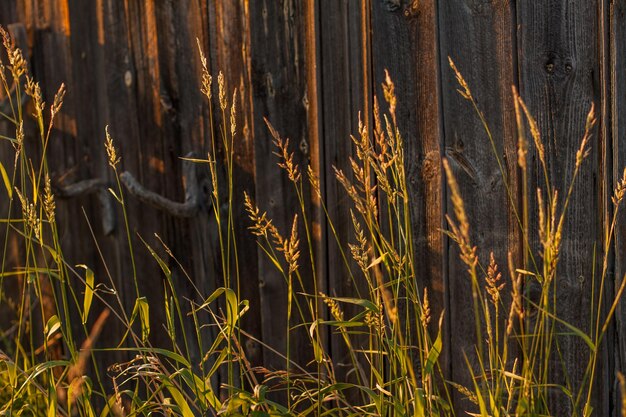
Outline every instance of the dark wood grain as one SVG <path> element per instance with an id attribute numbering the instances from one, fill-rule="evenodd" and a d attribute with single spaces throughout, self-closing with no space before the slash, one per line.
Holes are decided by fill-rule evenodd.
<path id="1" fill-rule="evenodd" d="M 602 220 L 611 217 L 610 194 L 626 163 L 623 141 L 626 67 L 626 7 L 622 1 L 585 1 L 383 0 L 231 1 L 209 0 L 45 0 L 0 1 L 0 24 L 22 23 L 35 77 L 42 82 L 46 102 L 50 103 L 61 81 L 69 90 L 48 151 L 53 180 L 62 185 L 96 177 L 116 184 L 103 148 L 104 128 L 107 124 L 122 155 L 120 170 L 129 170 L 144 186 L 174 201 L 184 201 L 184 180 L 180 157 L 193 150 L 203 158 L 211 147 L 210 125 L 223 123 L 219 113 L 210 121 L 207 104 L 198 89 L 200 73 L 196 36 L 206 52 L 214 79 L 223 70 L 230 97 L 237 87 L 238 133 L 235 143 L 235 228 L 238 241 L 241 298 L 250 300 L 250 310 L 243 320 L 245 330 L 284 354 L 286 346 L 286 283 L 250 236 L 242 195 L 246 190 L 286 236 L 298 207 L 291 185 L 277 164 L 264 116 L 290 144 L 303 171 L 308 162 L 321 179 L 322 193 L 341 242 L 354 241 L 349 211 L 351 201 L 334 177 L 333 166 L 350 173 L 351 135 L 358 132 L 358 112 L 368 115 L 387 68 L 397 87 L 399 128 L 404 138 L 418 285 L 429 287 L 434 315 L 446 309 L 443 365 L 446 378 L 469 384 L 463 353 L 472 354 L 475 341 L 470 283 L 453 242 L 442 237 L 443 214 L 452 210 L 440 165 L 442 156 L 447 157 L 458 180 L 471 223 L 472 244 L 478 245 L 481 262 L 486 263 L 492 247 L 501 270 L 505 270 L 508 251 L 522 267 L 522 241 L 518 219 L 520 182 L 516 162 L 516 135 L 510 85 L 516 85 L 541 128 L 548 155 L 550 173 L 562 196 L 570 179 L 588 108 L 595 102 L 600 124 L 576 186 L 565 229 L 558 278 L 559 316 L 586 331 L 589 327 L 593 247 L 602 248 Z M 137 236 L 158 248 L 157 232 L 183 266 L 169 259 L 180 299 L 198 299 L 194 286 L 205 296 L 223 284 L 216 224 L 211 214 L 181 220 L 126 196 L 140 289 L 150 299 L 153 330 L 164 320 L 162 273 Z M 116 204 L 117 227 L 109 237 L 103 233 L 96 194 L 57 202 L 62 243 L 70 264 L 92 264 L 98 282 L 109 282 L 109 272 L 129 313 L 135 300 L 129 251 L 120 207 Z M 305 273 L 306 291 L 321 290 L 331 295 L 355 297 L 363 289 L 349 278 L 353 264 L 345 265 L 315 193 L 306 186 L 305 197 L 313 239 L 317 277 Z M 621 303 L 603 353 L 593 404 L 596 415 L 616 414 L 618 401 L 615 373 L 626 368 L 626 310 Z M 577 389 L 589 351 L 580 340 L 564 335 L 558 339 L 572 388 Z M 505 173 L 504 179 L 478 115 L 458 93 L 455 77 L 448 65 L 448 55 L 457 63 L 490 127 Z M 605 296 L 612 296 L 624 276 L 625 226 L 619 223 Z M 285 361 L 252 339 L 243 343 L 249 362 L 274 370 L 284 368 Z M 339 378 L 351 380 L 350 354 L 340 337 L 326 334 Z M 292 359 L 303 364 L 312 359 L 307 335 L 299 330 L 291 334 Z M 535 193 L 530 191 L 530 244 L 539 250 Z M 113 345 L 124 331 L 123 324 L 111 319 L 102 345 Z M 532 191 L 544 183 L 533 152 L 527 187 Z M 310 270 L 303 222 L 299 223 L 302 271 Z M 558 415 L 572 414 L 562 396 L 555 393 L 552 411 Z M 151 341 L 156 345 L 170 344 L 164 332 L 154 331 Z M 6 166 L 12 166 L 12 151 L 0 147 L 0 158 Z M 555 354 L 555 382 L 566 381 Z M 104 356 L 106 364 L 126 358 L 118 353 Z M 29 147 L 38 150 L 33 131 L 27 131 Z M 469 403 L 455 396 L 457 410 L 465 409 Z M 217 385 L 227 380 L 223 373 L 212 381 Z M 92 225 L 102 258 L 89 232 Z M 190 346 L 194 362 L 202 352 Z M 223 161 L 224 149 L 219 145 L 217 158 Z M 187 333 L 193 332 L 191 321 L 184 323 Z M 214 339 L 207 331 L 205 343 Z"/>
<path id="2" fill-rule="evenodd" d="M 351 180 L 351 171 L 348 158 L 353 157 L 353 144 L 349 135 L 358 135 L 358 112 L 368 115 L 371 107 L 371 68 L 369 58 L 370 31 L 369 20 L 369 1 L 355 2 L 340 2 L 329 0 L 319 2 L 320 35 L 321 48 L 320 59 L 322 79 L 320 92 L 323 124 L 322 131 L 324 154 L 325 197 L 329 215 L 334 224 L 336 237 L 328 229 L 327 267 L 328 292 L 330 296 L 346 296 L 359 297 L 367 295 L 365 282 L 353 279 L 350 270 L 358 278 L 358 270 L 345 246 L 349 242 L 354 242 L 354 235 L 350 212 L 352 201 L 335 177 L 334 168 L 342 169 Z M 330 348 L 338 380 L 356 382 L 356 373 L 352 371 L 351 353 L 340 336 L 335 332 L 330 337 Z M 352 317 L 357 311 L 349 305 L 342 305 L 345 317 Z M 337 245 L 337 239 L 343 246 L 350 264 L 346 265 Z M 366 339 L 354 338 L 354 348 L 366 347 Z"/>
<path id="3" fill-rule="evenodd" d="M 611 171 L 607 174 L 612 180 L 614 188 L 623 177 L 623 171 L 626 167 L 626 147 L 623 140 L 626 123 L 626 113 L 622 110 L 626 103 L 626 74 L 619 69 L 626 64 L 626 56 L 621 45 L 626 36 L 626 5 L 622 2 L 612 2 L 609 11 L 609 45 L 610 97 L 610 122 L 611 143 L 606 145 L 612 150 L 610 155 Z M 609 368 L 606 382 L 609 388 L 609 394 L 605 393 L 604 400 L 614 404 L 620 404 L 621 399 L 617 388 L 616 377 L 617 372 L 626 373 L 626 307 L 623 301 L 617 307 L 614 327 L 615 335 L 613 341 L 607 340 L 608 350 L 613 353 L 609 358 Z M 615 233 L 614 252 L 614 274 L 609 276 L 613 281 L 613 295 L 619 287 L 626 275 L 626 215 L 622 201 L 622 206 L 618 213 L 618 221 Z"/>
<path id="4" fill-rule="evenodd" d="M 515 217 L 517 178 L 515 125 L 510 87 L 516 83 L 513 29 L 515 25 L 515 12 L 510 2 L 448 1 L 439 3 L 439 22 L 441 79 L 444 130 L 444 151 L 459 184 L 470 224 L 471 244 L 478 246 L 480 262 L 488 263 L 489 251 L 494 250 L 495 258 L 501 269 L 506 265 L 507 251 L 519 254 L 519 225 Z M 448 307 L 447 319 L 450 326 L 450 377 L 457 382 L 467 384 L 470 380 L 464 357 L 466 353 L 470 359 L 475 355 L 474 345 L 476 337 L 472 323 L 474 315 L 471 293 L 471 282 L 466 272 L 467 268 L 460 260 L 458 248 L 454 242 L 448 240 Z M 455 76 L 448 64 L 448 57 L 452 58 L 467 82 L 493 134 L 497 155 L 492 151 L 492 146 L 478 116 L 470 103 L 458 94 Z M 457 398 L 456 406 L 467 407 L 468 403 Z M 504 173 L 500 171 L 496 157 L 502 161 Z M 447 212 L 453 212 L 448 195 Z M 509 197 L 506 188 L 507 184 L 513 191 Z"/>
<path id="5" fill-rule="evenodd" d="M 433 317 L 439 317 L 444 311 L 446 294 L 443 270 L 443 202 L 441 159 L 442 152 L 441 143 L 442 134 L 440 104 L 439 89 L 439 61 L 437 44 L 436 1 L 421 1 L 417 10 L 413 3 L 407 2 L 400 7 L 391 7 L 390 3 L 372 2 L 372 45 L 371 50 L 373 71 L 372 80 L 379 98 L 383 96 L 380 84 L 384 81 L 386 69 L 397 87 L 398 103 L 397 115 L 400 131 L 404 139 L 407 180 L 409 189 L 416 281 L 421 292 L 423 287 L 428 287 Z"/>
<path id="6" fill-rule="evenodd" d="M 308 87 L 310 66 L 314 67 L 315 62 L 310 62 L 306 43 L 308 27 L 311 23 L 306 14 L 305 3 L 288 0 L 281 4 L 271 1 L 254 2 L 250 4 L 250 75 L 252 80 L 251 101 L 254 112 L 251 122 L 251 129 L 254 139 L 255 164 L 254 168 L 257 203 L 273 220 L 283 236 L 289 236 L 295 214 L 299 216 L 298 230 L 300 258 L 300 273 L 304 289 L 294 274 L 292 278 L 293 292 L 313 294 L 316 288 L 311 271 L 307 238 L 294 186 L 289 179 L 286 171 L 278 167 L 279 160 L 273 153 L 277 151 L 264 118 L 268 120 L 282 138 L 289 139 L 290 152 L 294 153 L 294 163 L 298 165 L 305 185 L 307 185 L 305 169 L 311 157 L 310 150 L 317 148 L 318 137 L 308 135 L 317 122 L 309 116 Z M 290 360 L 302 365 L 312 360 L 311 347 L 306 334 L 296 306 L 292 307 L 291 323 L 287 323 L 288 286 L 284 276 L 280 273 L 264 253 L 259 251 L 259 289 L 263 338 L 279 351 L 286 353 L 288 331 L 290 335 Z M 267 350 L 264 354 L 264 366 L 270 369 L 285 369 L 285 360 L 272 354 Z M 305 303 L 301 302 L 305 322 L 312 322 Z M 307 219 L 310 223 L 311 208 L 305 186 Z"/>
<path id="7" fill-rule="evenodd" d="M 576 153 L 583 135 L 586 117 L 592 103 L 598 103 L 601 96 L 598 41 L 597 5 L 593 2 L 577 2 L 566 4 L 551 1 L 540 3 L 518 3 L 520 91 L 537 120 L 548 155 L 549 173 L 555 187 L 563 196 L 572 178 Z M 589 330 L 589 315 L 591 303 L 594 243 L 603 246 L 598 240 L 603 232 L 597 228 L 603 215 L 599 200 L 601 196 L 601 170 L 599 164 L 602 147 L 596 130 L 591 147 L 591 155 L 585 163 L 576 183 L 565 226 L 558 273 L 558 300 L 557 312 L 560 318 L 585 331 Z M 565 384 L 566 375 L 577 390 L 583 375 L 588 352 L 576 337 L 558 337 L 563 357 L 564 373 L 560 360 L 553 354 L 555 383 Z M 571 415 L 573 411 L 562 396 L 555 392 L 553 410 L 560 415 Z M 532 179 L 530 188 L 541 187 L 545 189 L 538 166 Z M 536 229 L 537 219 L 531 210 L 531 231 Z M 591 195 L 596 198 L 584 198 Z"/>

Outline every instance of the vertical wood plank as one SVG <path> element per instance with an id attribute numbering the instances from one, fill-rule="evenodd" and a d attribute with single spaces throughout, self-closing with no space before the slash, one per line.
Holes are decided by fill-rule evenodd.
<path id="1" fill-rule="evenodd" d="M 516 141 L 511 86 L 516 84 L 513 30 L 516 26 L 514 9 L 511 2 L 459 1 L 439 2 L 438 13 L 445 154 L 460 186 L 470 224 L 471 244 L 478 246 L 480 262 L 488 263 L 489 251 L 493 251 L 501 270 L 505 268 L 508 250 L 519 256 L 520 229 L 514 214 L 517 185 L 516 168 Z M 476 337 L 473 324 L 474 316 L 471 295 L 471 282 L 466 272 L 467 267 L 460 262 L 458 247 L 448 239 L 449 250 L 448 267 L 448 309 L 447 319 L 450 326 L 450 337 L 448 344 L 450 351 L 449 375 L 451 380 L 470 386 L 470 379 L 464 355 L 468 355 L 470 363 L 474 363 Z M 501 159 L 506 180 L 500 170 L 492 146 L 480 121 L 471 104 L 458 94 L 455 76 L 448 64 L 448 56 L 452 58 L 468 83 L 480 109 L 484 113 L 494 138 L 497 157 Z M 459 410 L 470 408 L 470 403 L 457 395 L 454 406 Z M 446 207 L 448 213 L 452 212 L 452 206 L 448 195 Z M 507 193 L 506 186 L 512 191 L 512 201 Z"/>
<path id="2" fill-rule="evenodd" d="M 321 0 L 319 12 L 321 41 L 321 102 L 323 126 L 322 133 L 324 146 L 325 198 L 329 215 L 334 224 L 339 242 L 343 245 L 354 240 L 352 221 L 350 216 L 351 200 L 341 185 L 336 180 L 333 167 L 343 170 L 347 177 L 351 180 L 351 170 L 348 159 L 353 156 L 351 134 L 358 134 L 358 111 L 367 111 L 371 93 L 369 60 L 367 47 L 369 43 L 369 23 L 368 19 L 369 7 L 367 1 L 356 2 L 327 0 Z M 356 297 L 367 294 L 365 283 L 352 279 L 349 270 L 358 271 L 348 252 L 349 265 L 345 265 L 335 238 L 328 229 L 327 263 L 328 291 L 330 296 L 349 296 Z M 335 334 L 330 336 L 330 349 L 338 381 L 348 380 L 354 382 L 356 373 L 352 371 L 350 353 L 342 339 Z M 348 305 L 342 305 L 346 317 L 350 317 L 357 311 Z"/>
<path id="3" fill-rule="evenodd" d="M 626 130 L 626 115 L 623 110 L 626 105 L 626 75 L 622 69 L 626 62 L 626 55 L 622 46 L 626 38 L 626 4 L 622 2 L 611 2 L 609 13 L 609 32 L 610 60 L 609 65 L 610 77 L 610 107 L 611 127 L 612 171 L 609 175 L 613 181 L 613 186 L 617 185 L 622 178 L 623 171 L 626 167 Z M 608 349 L 612 349 L 613 353 L 611 360 L 612 367 L 608 371 L 608 382 L 611 389 L 609 400 L 614 404 L 620 404 L 619 390 L 615 380 L 617 372 L 626 373 L 626 306 L 623 301 L 618 305 L 615 315 L 615 338 L 612 344 L 607 343 Z M 625 277 L 626 271 L 626 264 L 624 254 L 626 254 L 626 213 L 623 206 L 618 213 L 618 221 L 615 233 L 613 289 L 617 290 Z"/>
<path id="4" fill-rule="evenodd" d="M 520 92 L 538 123 L 546 150 L 550 176 L 560 196 L 564 195 L 572 179 L 576 153 L 585 128 L 586 117 L 592 103 L 600 104 L 600 71 L 598 49 L 589 45 L 598 45 L 597 2 L 578 1 L 566 3 L 550 1 L 518 3 L 520 74 Z M 588 333 L 591 304 L 594 243 L 602 246 L 600 239 L 602 232 L 598 227 L 602 218 L 600 167 L 602 146 L 596 138 L 591 145 L 591 155 L 584 164 L 576 183 L 565 224 L 557 280 L 558 301 L 557 316 Z M 580 364 L 585 363 L 588 357 L 587 349 L 576 337 L 558 336 L 562 356 L 562 362 L 556 353 L 552 355 L 555 383 L 566 384 L 566 375 L 577 390 L 585 370 Z M 574 411 L 562 395 L 555 391 L 551 411 L 570 416 Z M 536 211 L 531 210 L 530 226 L 534 247 L 538 247 Z M 530 190 L 540 186 L 545 189 L 537 163 L 531 179 Z M 534 199 L 530 207 L 537 206 Z M 600 409 L 595 403 L 594 408 Z"/>
<path id="5" fill-rule="evenodd" d="M 287 0 L 281 4 L 271 1 L 254 2 L 250 4 L 250 48 L 252 85 L 251 89 L 254 114 L 252 122 L 254 139 L 256 191 L 257 202 L 268 214 L 283 235 L 289 236 L 295 214 L 299 215 L 298 233 L 300 244 L 300 272 L 304 289 L 294 275 L 293 282 L 293 293 L 313 293 L 322 289 L 313 282 L 319 278 L 312 275 L 307 238 L 294 187 L 288 178 L 286 172 L 277 166 L 279 159 L 272 154 L 277 150 L 273 144 L 271 135 L 263 120 L 267 118 L 281 136 L 290 139 L 290 151 L 293 152 L 303 178 L 308 227 L 312 230 L 311 215 L 315 208 L 308 197 L 310 193 L 305 168 L 312 158 L 317 158 L 319 146 L 317 135 L 317 98 L 308 93 L 316 94 L 314 85 L 308 84 L 316 79 L 315 70 L 315 51 L 307 42 L 314 35 L 308 26 L 312 23 L 307 13 L 314 13 L 312 3 Z M 265 254 L 259 251 L 259 285 L 263 335 L 264 339 L 281 352 L 286 352 L 288 286 L 285 280 Z M 311 348 L 305 327 L 297 325 L 302 323 L 294 305 L 290 328 L 290 359 L 302 366 L 312 361 Z M 285 361 L 268 351 L 264 352 L 264 366 L 274 370 L 284 368 Z M 301 295 L 293 295 L 300 299 L 307 323 L 312 321 Z M 315 246 L 320 244 L 321 234 L 311 243 Z"/>
<path id="6" fill-rule="evenodd" d="M 436 1 L 421 1 L 417 10 L 410 2 L 400 6 L 382 2 L 372 2 L 372 58 L 373 72 L 372 81 L 377 87 L 384 80 L 386 68 L 397 87 L 398 102 L 397 115 L 400 131 L 404 140 L 408 187 L 411 201 L 411 216 L 416 278 L 419 288 L 428 287 L 432 314 L 436 319 L 443 312 L 445 304 L 443 265 L 444 261 L 443 235 L 441 231 L 443 224 L 443 196 L 441 166 L 441 127 L 439 85 L 439 67 Z M 382 92 L 379 86 L 375 91 L 382 98 Z"/>

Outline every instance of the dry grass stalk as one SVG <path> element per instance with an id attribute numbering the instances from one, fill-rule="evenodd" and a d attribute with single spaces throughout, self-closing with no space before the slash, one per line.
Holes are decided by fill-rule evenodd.
<path id="1" fill-rule="evenodd" d="M 622 373 L 618 371 L 617 376 L 619 382 L 620 394 L 621 399 L 620 406 L 621 415 L 622 417 L 626 417 L 626 379 Z"/>
<path id="2" fill-rule="evenodd" d="M 478 263 L 478 258 L 476 254 L 477 248 L 470 245 L 469 224 L 458 184 L 446 159 L 444 159 L 443 164 L 451 194 L 451 199 L 455 216 L 458 222 L 454 222 L 447 214 L 446 218 L 452 230 L 451 236 L 459 245 L 461 252 L 461 259 L 472 271 Z"/>
<path id="3" fill-rule="evenodd" d="M 352 221 L 355 233 L 355 236 L 357 240 L 357 244 L 350 244 L 348 245 L 351 251 L 353 258 L 356 262 L 359 267 L 365 275 L 368 275 L 367 271 L 368 267 L 368 262 L 369 258 L 367 252 L 367 240 L 364 233 L 363 229 L 357 219 L 352 210 L 350 210 L 351 216 Z"/>
<path id="4" fill-rule="evenodd" d="M 618 206 L 624 197 L 626 193 L 626 167 L 622 173 L 622 177 L 619 179 L 617 184 L 614 190 L 614 193 L 612 197 L 612 201 L 615 206 Z"/>
<path id="5" fill-rule="evenodd" d="M 468 100 L 472 100 L 473 98 L 468 84 L 461 73 L 457 68 L 454 62 L 450 56 L 448 56 L 449 65 L 453 71 L 457 80 L 458 84 L 461 86 L 462 90 L 458 89 L 457 90 L 461 96 Z"/>
<path id="6" fill-rule="evenodd" d="M 522 118 L 522 112 L 520 107 L 520 103 L 521 99 L 515 86 L 512 87 L 512 92 L 514 100 L 514 106 L 516 118 L 516 122 L 518 135 L 518 144 L 517 148 L 518 152 L 518 164 L 524 171 L 527 167 L 527 163 L 528 145 L 526 138 L 525 131 Z"/>
<path id="7" fill-rule="evenodd" d="M 37 214 L 37 209 L 34 203 L 30 203 L 29 199 L 21 193 L 19 189 L 15 187 L 15 191 L 20 201 L 22 209 L 22 217 L 26 222 L 37 239 L 40 240 L 41 236 L 41 221 Z"/>
<path id="8" fill-rule="evenodd" d="M 518 95 L 517 100 L 519 105 L 522 109 L 525 114 L 529 124 L 531 133 L 535 146 L 537 150 L 540 161 L 545 171 L 547 168 L 545 150 L 539 129 L 537 123 L 531 114 L 523 100 Z"/>
<path id="9" fill-rule="evenodd" d="M 523 318 L 522 289 L 522 275 L 515 272 L 513 261 L 513 255 L 511 251 L 508 254 L 509 272 L 512 283 L 511 298 L 511 303 L 507 323 L 507 327 L 506 331 L 507 335 L 511 334 L 514 328 L 516 316 L 520 320 L 524 319 Z"/>
<path id="10" fill-rule="evenodd" d="M 497 305 L 501 298 L 500 294 L 505 285 L 504 283 L 500 284 L 499 283 L 501 280 L 501 274 L 498 269 L 493 252 L 490 252 L 490 261 L 488 266 L 486 279 L 487 285 L 487 291 L 490 296 L 491 301 L 494 306 Z"/>
<path id="11" fill-rule="evenodd" d="M 273 138 L 273 143 L 278 150 L 278 152 L 274 152 L 272 153 L 280 158 L 278 166 L 286 170 L 289 178 L 293 183 L 300 181 L 301 177 L 300 170 L 294 160 L 294 153 L 289 151 L 289 139 L 282 139 L 279 134 L 269 121 L 264 118 L 264 120 Z"/>

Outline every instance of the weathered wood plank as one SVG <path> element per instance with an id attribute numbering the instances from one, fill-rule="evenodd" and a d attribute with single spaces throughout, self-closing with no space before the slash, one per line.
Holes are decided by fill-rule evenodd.
<path id="1" fill-rule="evenodd" d="M 439 2 L 439 19 L 440 53 L 445 156 L 450 163 L 460 187 L 470 224 L 471 243 L 478 247 L 480 261 L 487 264 L 490 250 L 494 252 L 496 260 L 502 269 L 506 262 L 508 250 L 519 255 L 520 230 L 514 212 L 517 191 L 516 164 L 516 140 L 511 85 L 516 84 L 513 30 L 516 24 L 513 6 L 510 2 L 458 1 Z M 471 282 L 466 272 L 467 267 L 460 262 L 458 247 L 448 239 L 448 295 L 447 318 L 450 328 L 448 344 L 450 351 L 449 378 L 464 385 L 470 382 L 464 355 L 474 356 L 476 339 L 473 323 L 474 317 L 471 294 Z M 448 63 L 448 57 L 452 58 L 469 84 L 473 94 L 493 133 L 496 155 L 478 116 L 470 103 L 457 93 L 458 85 Z M 455 406 L 459 410 L 469 407 L 469 402 L 456 395 Z M 446 211 L 452 212 L 452 206 L 448 195 Z M 501 160 L 504 174 L 500 170 L 496 157 Z M 513 192 L 508 196 L 506 186 Z"/>
<path id="2" fill-rule="evenodd" d="M 624 146 L 624 138 L 626 126 L 626 114 L 623 109 L 626 105 L 626 74 L 621 70 L 626 63 L 626 55 L 622 46 L 626 36 L 626 5 L 622 2 L 611 2 L 609 13 L 609 41 L 610 101 L 611 154 L 612 170 L 607 175 L 612 181 L 614 188 L 623 177 L 623 171 L 626 167 L 626 146 Z M 626 305 L 623 300 L 617 307 L 615 319 L 615 337 L 613 341 L 607 340 L 608 350 L 612 349 L 613 354 L 610 358 L 610 367 L 608 371 L 608 383 L 611 390 L 609 400 L 614 404 L 620 404 L 621 399 L 615 382 L 616 372 L 626 373 Z M 626 275 L 626 212 L 622 206 L 618 213 L 618 221 L 615 233 L 614 252 L 613 295 Z"/>
<path id="3" fill-rule="evenodd" d="M 358 135 L 358 111 L 368 112 L 371 93 L 369 60 L 367 56 L 369 46 L 369 2 L 342 2 L 327 0 L 319 3 L 321 55 L 321 102 L 323 126 L 322 133 L 324 146 L 325 198 L 329 215 L 334 224 L 338 239 L 345 251 L 347 242 L 354 242 L 354 233 L 350 212 L 353 203 L 335 176 L 333 166 L 343 170 L 348 178 L 352 179 L 349 157 L 353 157 L 351 134 Z M 358 269 L 352 260 L 349 251 L 345 252 L 350 264 L 345 263 L 332 231 L 328 230 L 327 263 L 328 291 L 330 296 L 367 296 L 366 283 L 352 278 L 349 268 L 356 274 Z M 338 381 L 347 380 L 355 382 L 356 372 L 352 372 L 351 352 L 336 333 L 330 336 L 330 348 Z M 357 310 L 348 305 L 343 305 L 345 317 L 351 317 Z M 356 342 L 354 346 L 359 346 L 361 342 Z"/>
<path id="4" fill-rule="evenodd" d="M 284 237 L 289 235 L 295 213 L 303 220 L 293 185 L 288 178 L 286 172 L 277 166 L 279 159 L 271 154 L 276 151 L 272 137 L 262 118 L 267 118 L 281 136 L 290 139 L 290 151 L 295 153 L 295 161 L 303 175 L 309 156 L 310 143 L 308 136 L 306 97 L 307 77 L 305 55 L 306 18 L 302 2 L 288 1 L 281 3 L 266 1 L 251 3 L 250 8 L 250 45 L 252 88 L 252 104 L 254 108 L 254 116 L 252 122 L 254 139 L 256 192 L 257 202 L 268 214 Z M 275 268 L 265 254 L 259 252 L 259 285 L 263 331 L 263 337 L 282 352 L 286 352 L 288 331 L 290 335 L 290 360 L 302 366 L 313 358 L 308 354 L 311 350 L 304 327 L 294 328 L 300 321 L 297 308 L 293 305 L 291 323 L 287 329 L 288 287 L 284 277 Z M 292 279 L 293 293 L 304 292 L 312 294 L 314 290 L 307 247 L 308 243 L 303 224 L 299 223 L 298 228 L 300 259 L 300 271 L 306 287 L 302 288 L 294 274 Z M 285 360 L 266 352 L 264 356 L 265 366 L 271 369 L 285 369 Z M 302 304 L 306 322 L 311 322 L 306 304 Z"/>
<path id="5" fill-rule="evenodd" d="M 598 45 L 597 2 L 578 1 L 568 3 L 549 1 L 518 3 L 520 92 L 538 123 L 546 150 L 550 177 L 561 198 L 559 202 L 560 208 L 573 173 L 576 153 L 583 135 L 587 114 L 592 104 L 600 99 L 598 49 L 589 45 Z M 594 245 L 602 246 L 601 239 L 602 231 L 598 227 L 602 218 L 601 198 L 599 158 L 602 146 L 597 139 L 590 144 L 591 154 L 585 163 L 576 182 L 565 225 L 557 280 L 558 303 L 557 313 L 560 318 L 588 333 L 591 304 Z M 565 384 L 567 376 L 576 391 L 579 387 L 588 355 L 586 347 L 574 336 L 558 336 L 562 356 L 562 362 L 556 353 L 552 355 L 554 370 L 554 383 Z M 574 411 L 563 396 L 555 391 L 551 411 L 560 415 L 571 415 Z M 529 189 L 545 188 L 538 162 L 530 179 Z M 536 210 L 531 210 L 530 225 L 532 246 L 538 248 Z M 532 199 L 530 207 L 536 207 L 536 198 Z"/>
<path id="6" fill-rule="evenodd" d="M 443 235 L 441 231 L 443 224 L 443 198 L 441 164 L 441 124 L 439 88 L 439 64 L 437 36 L 436 3 L 432 1 L 421 1 L 417 10 L 411 2 L 395 7 L 390 3 L 372 2 L 372 46 L 371 50 L 373 70 L 372 82 L 378 86 L 384 80 L 386 68 L 397 87 L 398 107 L 396 111 L 400 130 L 404 140 L 407 175 L 407 184 L 409 188 L 416 279 L 420 290 L 428 288 L 432 314 L 437 319 L 443 311 L 445 304 L 443 265 L 444 261 Z M 379 86 L 376 91 L 379 97 L 383 97 Z"/>

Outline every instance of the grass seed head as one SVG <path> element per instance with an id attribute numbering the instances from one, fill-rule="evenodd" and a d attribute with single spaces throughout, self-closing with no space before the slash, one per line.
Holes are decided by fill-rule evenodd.
<path id="1" fill-rule="evenodd" d="M 429 302 L 428 289 L 427 287 L 424 287 L 422 305 L 421 320 L 423 328 L 426 330 L 431 320 L 431 311 Z"/>
<path id="2" fill-rule="evenodd" d="M 212 91 L 211 93 L 212 83 L 212 77 L 208 70 L 207 59 L 201 47 L 200 40 L 196 38 L 197 43 L 201 61 L 202 68 L 201 73 L 202 71 L 202 82 L 201 91 L 207 98 L 210 101 L 212 97 Z"/>
<path id="3" fill-rule="evenodd" d="M 615 206 L 618 206 L 624 197 L 626 193 L 626 168 L 625 168 L 622 175 L 621 179 L 618 182 L 614 190 L 612 201 Z"/>
<path id="4" fill-rule="evenodd" d="M 106 126 L 105 131 L 106 138 L 105 141 L 105 147 L 107 154 L 109 164 L 114 170 L 121 160 L 121 157 L 118 156 L 117 151 L 114 145 L 113 140 L 109 132 L 108 126 Z"/>
<path id="5" fill-rule="evenodd" d="M 46 173 L 45 183 L 43 204 L 45 213 L 47 218 L 50 223 L 54 223 L 55 219 L 55 212 L 56 206 L 53 194 L 51 188 L 51 182 L 49 177 Z"/>
<path id="6" fill-rule="evenodd" d="M 472 100 L 473 99 L 471 91 L 468 84 L 464 78 L 461 73 L 457 68 L 452 58 L 448 56 L 449 64 L 450 67 L 453 71 L 457 80 L 458 84 L 460 85 L 461 89 L 457 89 L 457 90 L 461 96 L 468 100 Z"/>
<path id="7" fill-rule="evenodd" d="M 9 61 L 9 65 L 8 67 L 12 74 L 14 81 L 18 81 L 23 74 L 27 73 L 27 64 L 24 58 L 21 50 L 15 46 L 15 41 L 10 35 L 4 28 L 5 27 L 0 26 L 0 33 L 5 50 L 6 50 Z"/>
<path id="8" fill-rule="evenodd" d="M 493 252 L 490 252 L 490 260 L 487 272 L 486 283 L 487 281 L 487 291 L 490 296 L 491 301 L 494 306 L 497 305 L 500 299 L 500 292 L 504 287 L 504 283 L 500 284 L 501 278 L 501 274 L 498 269 Z"/>
<path id="9" fill-rule="evenodd" d="M 232 103 L 231 107 L 230 118 L 231 138 L 232 136 L 234 138 L 236 131 L 236 102 L 237 90 L 235 89 L 233 93 Z"/>
<path id="10" fill-rule="evenodd" d="M 320 292 L 319 294 L 322 299 L 329 309 L 332 317 L 337 321 L 343 321 L 344 317 L 343 313 L 337 301 L 329 297 L 325 293 Z"/>
<path id="11" fill-rule="evenodd" d="M 397 101 L 395 93 L 395 87 L 387 70 L 385 70 L 385 81 L 382 85 L 383 89 L 383 92 L 385 99 L 389 105 L 389 112 L 391 115 L 395 123 L 395 113 Z"/>
<path id="12" fill-rule="evenodd" d="M 51 115 L 51 123 L 53 122 L 52 121 L 61 109 L 63 105 L 63 102 L 66 92 L 65 84 L 63 82 L 55 95 L 53 103 L 50 109 Z"/>
<path id="13" fill-rule="evenodd" d="M 220 107 L 223 112 L 227 107 L 226 94 L 225 81 L 223 73 L 220 71 L 218 75 L 218 81 L 219 97 Z"/>

